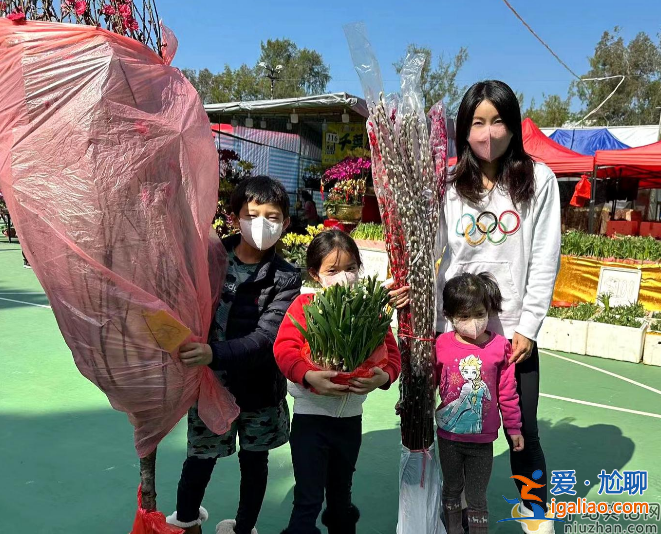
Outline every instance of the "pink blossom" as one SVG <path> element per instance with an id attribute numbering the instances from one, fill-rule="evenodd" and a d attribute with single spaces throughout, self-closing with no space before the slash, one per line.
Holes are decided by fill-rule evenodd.
<path id="1" fill-rule="evenodd" d="M 147 207 L 152 201 L 152 192 L 148 187 L 144 186 L 141 191 L 141 201 L 144 207 Z"/>
<path id="2" fill-rule="evenodd" d="M 20 9 L 20 8 L 8 15 L 7 18 L 15 23 L 23 23 L 26 21 L 26 17 L 24 12 Z"/>
<path id="3" fill-rule="evenodd" d="M 83 0 L 79 1 L 75 1 L 75 9 L 76 13 L 78 16 L 82 16 L 87 11 L 88 7 L 87 2 Z"/>
<path id="4" fill-rule="evenodd" d="M 129 30 L 136 31 L 139 29 L 139 24 L 131 15 L 123 20 L 123 22 L 125 30 Z"/>
<path id="5" fill-rule="evenodd" d="M 5 2 L 1 2 L 0 0 L 0 11 L 5 11 L 7 6 Z"/>
<path id="6" fill-rule="evenodd" d="M 104 15 L 110 16 L 114 15 L 118 12 L 117 11 L 115 7 L 109 4 L 103 6 L 102 11 Z"/>
<path id="7" fill-rule="evenodd" d="M 143 135 L 147 134 L 149 130 L 147 125 L 144 121 L 140 120 L 135 122 L 134 126 L 136 131 L 139 133 Z"/>
<path id="8" fill-rule="evenodd" d="M 127 18 L 131 16 L 132 12 L 131 6 L 124 4 L 123 4 L 119 6 L 119 11 L 120 15 L 124 18 Z"/>

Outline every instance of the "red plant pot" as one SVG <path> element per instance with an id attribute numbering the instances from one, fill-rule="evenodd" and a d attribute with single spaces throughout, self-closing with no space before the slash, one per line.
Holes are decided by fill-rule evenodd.
<path id="1" fill-rule="evenodd" d="M 613 237 L 615 235 L 620 235 L 637 236 L 639 235 L 641 223 L 636 221 L 608 221 L 607 226 L 606 235 L 609 237 Z"/>
<path id="2" fill-rule="evenodd" d="M 383 369 L 388 362 L 388 354 L 386 344 L 384 343 L 378 347 L 370 357 L 360 366 L 351 372 L 341 372 L 335 377 L 330 380 L 337 385 L 348 385 L 350 380 L 358 378 L 370 378 L 375 374 L 371 371 L 376 367 Z M 304 360 L 320 371 L 328 370 L 319 366 L 311 359 L 310 352 L 310 348 L 307 342 L 301 350 L 301 354 Z"/>

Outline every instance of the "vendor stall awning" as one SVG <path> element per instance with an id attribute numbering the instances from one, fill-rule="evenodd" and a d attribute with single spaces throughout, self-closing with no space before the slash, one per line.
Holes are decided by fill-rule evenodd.
<path id="1" fill-rule="evenodd" d="M 619 140 L 605 128 L 601 129 L 559 129 L 549 136 L 553 141 L 580 154 L 594 156 L 597 150 L 617 150 L 631 148 Z"/>
<path id="2" fill-rule="evenodd" d="M 367 106 L 364 99 L 345 93 L 333 93 L 331 94 L 272 100 L 262 100 L 204 105 L 207 114 L 218 113 L 222 114 L 243 113 L 280 113 L 285 114 L 295 110 L 300 113 L 342 113 L 345 109 L 350 110 L 366 118 L 368 114 Z"/>
<path id="3" fill-rule="evenodd" d="M 555 142 L 542 133 L 531 119 L 527 118 L 522 122 L 524 148 L 529 155 L 537 161 L 542 162 L 549 166 L 557 176 L 577 176 L 585 173 L 589 174 L 593 172 L 594 161 L 593 157 L 580 154 L 569 149 Z"/>
<path id="4" fill-rule="evenodd" d="M 623 150 L 596 151 L 595 160 L 598 176 L 616 178 L 640 178 L 640 187 L 644 188 L 655 187 L 661 187 L 661 141 L 645 146 Z"/>

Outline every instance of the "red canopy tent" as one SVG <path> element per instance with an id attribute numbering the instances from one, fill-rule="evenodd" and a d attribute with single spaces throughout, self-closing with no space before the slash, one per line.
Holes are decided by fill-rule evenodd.
<path id="1" fill-rule="evenodd" d="M 534 123 L 531 119 L 526 118 L 522 123 L 524 149 L 534 160 L 545 163 L 558 176 L 578 176 L 582 174 L 592 174 L 594 167 L 594 157 L 583 155 L 573 151 L 555 142 L 546 136 Z M 450 158 L 449 165 L 456 165 L 456 158 Z"/>
<path id="2" fill-rule="evenodd" d="M 594 157 L 580 154 L 569 149 L 555 142 L 544 134 L 534 123 L 531 119 L 527 118 L 522 123 L 524 149 L 535 160 L 544 163 L 549 166 L 556 176 L 578 176 L 582 174 L 592 174 L 594 166 Z"/>
<path id="3" fill-rule="evenodd" d="M 635 148 L 619 150 L 597 151 L 595 157 L 595 165 L 597 169 L 597 176 L 601 178 L 623 178 L 640 179 L 639 186 L 643 188 L 650 188 L 661 187 L 661 141 L 653 144 Z"/>

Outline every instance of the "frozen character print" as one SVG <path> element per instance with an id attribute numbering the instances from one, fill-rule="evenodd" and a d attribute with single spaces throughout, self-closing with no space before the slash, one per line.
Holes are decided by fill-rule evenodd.
<path id="1" fill-rule="evenodd" d="M 481 374 L 482 362 L 479 357 L 472 355 L 461 360 L 459 366 L 462 378 L 465 382 L 461 389 L 459 397 L 438 410 L 436 416 L 437 424 L 442 430 L 458 434 L 482 434 L 483 400 L 491 401 L 491 394 L 487 385 L 482 379 Z"/>

